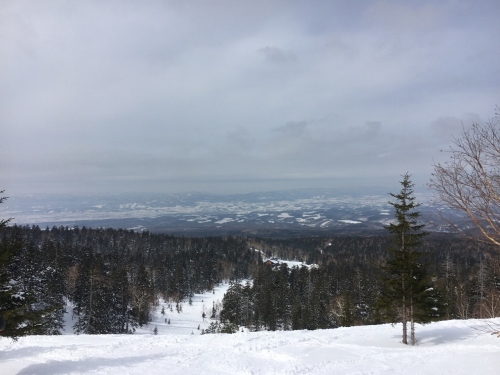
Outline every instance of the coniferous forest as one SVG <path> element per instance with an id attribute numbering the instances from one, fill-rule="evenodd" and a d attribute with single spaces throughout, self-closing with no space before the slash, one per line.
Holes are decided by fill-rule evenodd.
<path id="1" fill-rule="evenodd" d="M 3 335 L 13 337 L 29 334 L 58 334 L 62 331 L 64 310 L 72 306 L 75 333 L 133 333 L 136 327 L 149 323 L 151 310 L 161 297 L 177 306 L 195 293 L 211 290 L 218 283 L 228 280 L 231 284 L 221 306 L 213 309 L 214 330 L 230 332 L 243 325 L 253 330 L 280 330 L 313 329 L 380 323 L 392 321 L 377 307 L 383 285 L 381 271 L 386 261 L 390 238 L 387 234 L 361 236 L 305 237 L 298 239 L 274 239 L 223 237 L 188 238 L 126 230 L 54 227 L 43 230 L 36 226 L 9 226 L 0 230 L 1 270 L 0 311 L 8 323 Z M 500 262 L 493 247 L 479 242 L 448 234 L 431 234 L 422 239 L 421 249 L 433 284 L 435 303 L 427 320 L 447 319 L 489 318 L 500 315 Z M 285 263 L 268 266 L 262 261 L 271 256 L 286 259 L 298 259 L 316 267 L 289 268 Z"/>

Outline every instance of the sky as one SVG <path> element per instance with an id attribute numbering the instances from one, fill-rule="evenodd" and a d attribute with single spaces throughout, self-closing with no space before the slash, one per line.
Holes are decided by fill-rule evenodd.
<path id="1" fill-rule="evenodd" d="M 316 187 L 359 186 L 379 186 L 401 180 L 401 175 L 409 171 L 418 185 L 424 186 L 431 176 L 433 163 L 447 157 L 442 153 L 465 126 L 493 118 L 500 101 L 500 22 L 500 4 L 497 0 L 403 1 L 389 0 L 331 1 L 232 0 L 196 1 L 50 1 L 0 0 L 0 188 L 10 194 L 49 192 L 58 193 L 171 192 L 200 191 L 228 193 Z"/>

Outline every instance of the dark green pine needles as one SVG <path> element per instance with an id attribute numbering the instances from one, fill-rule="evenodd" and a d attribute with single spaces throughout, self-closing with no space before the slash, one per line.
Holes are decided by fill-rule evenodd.
<path id="1" fill-rule="evenodd" d="M 377 303 L 377 309 L 382 320 L 394 323 L 401 322 L 403 327 L 402 342 L 408 345 L 407 323 L 410 322 L 410 341 L 413 346 L 416 342 L 415 333 L 415 323 L 426 323 L 438 317 L 440 312 L 439 295 L 433 284 L 431 275 L 427 271 L 427 265 L 424 261 L 425 252 L 421 250 L 423 237 L 428 234 L 422 230 L 425 225 L 417 223 L 421 214 L 416 210 L 420 204 L 416 203 L 413 188 L 414 184 L 410 180 L 410 176 L 407 172 L 401 181 L 402 189 L 398 194 L 389 194 L 396 200 L 390 203 L 395 209 L 395 221 L 384 228 L 391 234 L 391 240 L 388 249 L 388 256 L 385 262 L 381 267 L 381 291 Z"/>

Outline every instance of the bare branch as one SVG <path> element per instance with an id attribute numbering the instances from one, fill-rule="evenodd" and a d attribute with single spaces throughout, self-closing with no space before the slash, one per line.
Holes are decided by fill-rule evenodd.
<path id="1" fill-rule="evenodd" d="M 435 192 L 438 199 L 445 205 L 452 209 L 464 213 L 479 231 L 480 239 L 500 246 L 500 124 L 497 118 L 482 125 L 475 123 L 468 129 L 463 128 L 461 136 L 453 138 L 452 145 L 448 151 L 451 159 L 443 163 L 435 163 L 433 175 L 431 179 L 430 186 Z"/>

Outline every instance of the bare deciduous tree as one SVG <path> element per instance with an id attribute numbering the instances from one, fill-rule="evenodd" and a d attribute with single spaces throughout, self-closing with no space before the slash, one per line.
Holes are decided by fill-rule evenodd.
<path id="1" fill-rule="evenodd" d="M 453 138 L 453 143 L 449 150 L 450 158 L 447 162 L 434 164 L 434 171 L 430 185 L 437 194 L 438 198 L 447 206 L 466 214 L 479 232 L 477 239 L 500 246 L 500 124 L 498 113 L 497 117 L 483 124 L 474 123 L 468 130 L 464 128 L 461 135 Z M 495 315 L 497 308 L 497 297 L 496 292 L 488 294 L 486 307 L 489 314 Z M 468 303 L 457 303 L 460 314 L 463 318 L 468 317 Z M 496 325 L 489 325 L 487 331 L 500 337 L 500 327 Z M 486 301 L 481 301 L 482 305 Z M 447 221 L 453 225 L 451 221 Z"/>
<path id="2" fill-rule="evenodd" d="M 429 186 L 436 192 L 438 198 L 449 208 L 465 213 L 480 232 L 479 239 L 500 246 L 500 124 L 498 116 L 484 124 L 474 123 L 470 129 L 463 129 L 461 136 L 453 138 L 453 145 L 449 148 L 450 159 L 443 163 L 434 163 L 434 172 Z"/>

